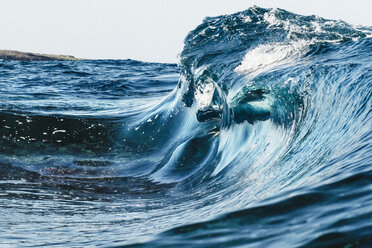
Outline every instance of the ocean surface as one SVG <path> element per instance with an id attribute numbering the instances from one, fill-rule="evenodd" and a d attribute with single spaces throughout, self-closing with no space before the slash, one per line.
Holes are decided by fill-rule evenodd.
<path id="1" fill-rule="evenodd" d="M 341 21 L 326 20 L 316 16 L 301 16 L 283 10 L 254 7 L 242 12 L 204 19 L 203 23 L 188 34 L 178 64 L 151 63 L 131 60 L 51 61 L 41 62 L 0 61 L 0 247 L 291 247 L 372 247 L 372 27 L 353 26 Z"/>

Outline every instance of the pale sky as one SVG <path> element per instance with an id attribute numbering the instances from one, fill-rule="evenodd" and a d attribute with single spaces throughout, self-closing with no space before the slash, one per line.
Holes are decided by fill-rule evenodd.
<path id="1" fill-rule="evenodd" d="M 87 0 L 0 0 L 0 49 L 7 49 L 34 52 L 72 55 L 83 58 L 122 59 L 133 59 L 157 62 L 176 62 L 178 54 L 182 51 L 184 39 L 188 32 L 200 24 L 205 16 L 213 16 L 232 13 L 244 10 L 254 5 L 262 7 L 279 7 L 300 14 L 309 15 L 313 14 L 332 19 L 341 19 L 350 23 L 372 26 L 372 0 L 229 0 Z"/>

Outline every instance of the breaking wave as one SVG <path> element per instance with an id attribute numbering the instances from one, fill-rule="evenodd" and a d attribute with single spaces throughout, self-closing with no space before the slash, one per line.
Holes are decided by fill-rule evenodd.
<path id="1" fill-rule="evenodd" d="M 223 247 L 245 245 L 256 247 L 318 247 L 336 245 L 367 246 L 372 234 L 371 217 L 372 211 L 371 128 L 372 50 L 371 29 L 367 27 L 354 27 L 342 21 L 327 20 L 316 16 L 301 16 L 279 9 L 253 7 L 243 12 L 206 19 L 186 37 L 179 65 L 148 63 L 136 61 L 0 62 L 1 87 L 0 114 L 0 177 L 2 188 L 0 209 L 3 213 L 10 199 L 14 200 L 10 207 L 16 216 L 23 216 L 22 204 L 26 199 L 57 219 L 54 227 L 62 226 L 68 219 L 69 229 L 66 233 L 50 230 L 50 238 L 42 236 L 44 224 L 32 225 L 33 235 L 25 237 L 33 245 L 52 244 L 57 236 L 63 245 L 83 245 L 89 233 L 94 233 L 90 243 L 84 245 L 113 246 L 136 242 L 138 247 L 209 246 L 215 245 Z M 38 216 L 33 207 L 26 207 L 31 214 L 40 218 L 38 223 L 50 223 L 50 218 Z M 58 219 L 51 208 L 59 209 L 68 202 Z M 2 230 L 10 236 L 12 230 Z M 7 229 L 3 223 L 0 229 Z"/>

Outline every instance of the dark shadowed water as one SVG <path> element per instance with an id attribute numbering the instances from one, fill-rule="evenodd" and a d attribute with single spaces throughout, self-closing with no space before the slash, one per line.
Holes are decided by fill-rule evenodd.
<path id="1" fill-rule="evenodd" d="M 243 12 L 205 19 L 201 25 L 187 35 L 179 65 L 120 60 L 23 62 L 0 60 L 0 247 L 7 247 L 260 247 L 368 247 L 372 245 L 372 99 L 372 47 L 371 28 L 351 26 L 345 22 L 328 20 L 313 16 L 301 16 L 282 10 L 253 7 Z"/>

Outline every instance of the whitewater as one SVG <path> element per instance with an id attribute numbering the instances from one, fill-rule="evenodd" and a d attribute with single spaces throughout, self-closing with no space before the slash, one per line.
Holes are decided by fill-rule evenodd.
<path id="1" fill-rule="evenodd" d="M 93 60 L 28 62 L 0 60 L 0 247 L 313 247 L 372 247 L 372 112 L 372 27 L 352 26 L 342 21 L 329 20 L 316 16 L 302 16 L 284 10 L 253 7 L 234 14 L 207 18 L 186 36 L 178 64 L 152 63 L 130 60 Z"/>

